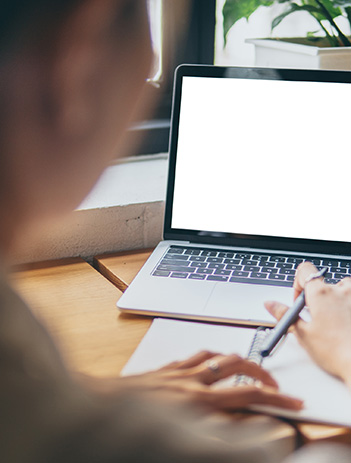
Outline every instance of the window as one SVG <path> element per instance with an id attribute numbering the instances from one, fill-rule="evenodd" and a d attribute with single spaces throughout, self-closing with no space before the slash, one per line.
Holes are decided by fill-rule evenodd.
<path id="1" fill-rule="evenodd" d="M 173 76 L 175 68 L 181 63 L 204 64 L 213 64 L 216 8 L 216 0 L 148 0 L 152 37 L 155 59 L 152 71 L 149 80 L 149 90 L 152 100 L 157 102 L 157 106 L 152 115 L 152 119 L 138 122 L 130 129 L 134 138 L 140 138 L 141 142 L 135 154 L 145 154 L 167 152 L 169 135 L 172 97 Z"/>
<path id="2" fill-rule="evenodd" d="M 222 65 L 230 65 L 255 66 L 255 54 L 254 45 L 245 43 L 245 39 L 280 37 L 306 37 L 310 32 L 314 32 L 318 35 L 324 35 L 320 29 L 318 23 L 305 11 L 297 12 L 285 18 L 272 32 L 271 27 L 273 19 L 286 10 L 286 2 L 282 2 L 276 3 L 268 7 L 261 6 L 251 15 L 248 21 L 244 18 L 240 19 L 232 28 L 229 32 L 227 39 L 227 44 L 225 48 L 223 46 L 223 23 L 222 10 L 225 0 L 217 0 L 216 13 L 215 64 Z M 342 17 L 337 17 L 336 22 L 341 29 L 349 36 L 350 30 L 347 19 Z"/>
<path id="3" fill-rule="evenodd" d="M 154 59 L 150 75 L 148 82 L 154 85 L 158 86 L 163 76 L 163 31 L 162 26 L 163 8 L 163 4 L 162 0 L 148 0 L 148 10 L 149 16 L 151 37 Z"/>

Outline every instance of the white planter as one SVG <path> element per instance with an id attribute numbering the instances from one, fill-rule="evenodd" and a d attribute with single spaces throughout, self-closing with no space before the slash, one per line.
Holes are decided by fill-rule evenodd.
<path id="1" fill-rule="evenodd" d="M 277 68 L 292 68 L 315 69 L 324 69 L 351 70 L 351 47 L 321 47 L 281 41 L 274 39 L 247 39 L 246 42 L 255 45 L 255 65 L 259 66 Z"/>

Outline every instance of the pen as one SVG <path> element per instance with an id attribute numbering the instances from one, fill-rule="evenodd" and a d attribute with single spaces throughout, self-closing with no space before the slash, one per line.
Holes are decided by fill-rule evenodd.
<path id="1" fill-rule="evenodd" d="M 274 348 L 286 333 L 290 327 L 292 325 L 296 322 L 300 313 L 305 306 L 305 291 L 303 290 L 294 303 L 286 312 L 276 325 L 271 331 L 264 342 L 261 348 L 261 357 L 268 357 Z M 327 268 L 323 268 L 323 269 L 316 273 L 310 276 L 306 282 L 323 277 L 327 271 Z"/>

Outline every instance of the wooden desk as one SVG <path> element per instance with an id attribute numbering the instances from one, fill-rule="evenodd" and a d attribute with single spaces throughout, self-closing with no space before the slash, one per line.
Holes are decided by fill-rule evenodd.
<path id="1" fill-rule="evenodd" d="M 147 250 L 130 251 L 114 254 L 107 254 L 100 256 L 96 256 L 94 259 L 94 267 L 111 282 L 123 293 L 127 288 L 152 252 L 152 249 L 145 249 Z"/>
<path id="2" fill-rule="evenodd" d="M 63 261 L 32 265 L 12 274 L 12 283 L 37 316 L 43 321 L 59 345 L 69 367 L 73 370 L 99 376 L 116 376 L 128 360 L 150 326 L 151 318 L 121 315 L 116 308 L 116 302 L 122 293 L 102 275 L 81 259 L 68 259 Z M 241 420 L 252 422 L 257 426 L 265 426 L 254 439 L 263 445 L 273 446 L 274 451 L 287 455 L 293 451 L 296 445 L 296 431 L 290 426 L 276 419 L 260 416 L 240 415 Z M 124 285 L 129 283 L 147 256 L 148 252 L 133 254 L 120 262 L 124 271 L 125 278 Z M 236 419 L 234 416 L 219 416 L 213 418 L 221 423 Z M 120 281 L 114 280 L 114 283 L 120 285 Z"/>
<path id="3" fill-rule="evenodd" d="M 120 293 L 114 286 L 86 262 L 80 259 L 70 259 L 61 261 L 28 266 L 12 275 L 13 284 L 37 316 L 42 319 L 60 346 L 64 356 L 70 368 L 74 370 L 98 376 L 117 376 L 148 329 L 151 322 L 148 318 L 121 315 L 115 305 Z"/>
<path id="4" fill-rule="evenodd" d="M 94 266 L 108 279 L 122 291 L 125 290 L 150 254 L 152 250 L 142 250 L 140 251 L 133 251 L 116 254 L 97 256 L 94 260 Z M 349 428 L 302 423 L 297 425 L 297 429 L 301 435 L 303 442 L 327 441 L 351 443 L 351 431 Z"/>

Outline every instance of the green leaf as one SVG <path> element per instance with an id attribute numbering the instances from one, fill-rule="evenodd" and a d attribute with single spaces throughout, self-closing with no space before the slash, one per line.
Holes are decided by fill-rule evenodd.
<path id="1" fill-rule="evenodd" d="M 320 13 L 320 10 L 315 7 L 311 5 L 302 5 L 302 6 L 295 4 L 297 3 L 292 3 L 290 8 L 275 18 L 272 22 L 272 30 L 279 25 L 282 21 L 284 19 L 291 14 L 296 12 L 299 11 L 307 11 L 310 13 L 314 12 L 315 13 Z"/>
<path id="2" fill-rule="evenodd" d="M 232 26 L 239 20 L 243 18 L 248 19 L 261 6 L 270 6 L 276 3 L 285 4 L 287 9 L 273 20 L 272 25 L 272 30 L 276 27 L 289 15 L 298 11 L 306 11 L 320 23 L 325 20 L 332 24 L 334 19 L 346 13 L 351 26 L 351 0 L 262 0 L 226 0 L 223 9 L 223 25 L 224 43 L 226 45 L 227 35 Z"/>
<path id="3" fill-rule="evenodd" d="M 263 6 L 270 6 L 278 0 L 226 0 L 226 1 L 223 7 L 223 26 L 224 42 L 226 42 L 227 35 L 232 26 L 239 20 L 243 18 L 249 19 L 250 16 L 256 11 L 258 7 Z"/>
<path id="4" fill-rule="evenodd" d="M 311 14 L 315 18 L 320 21 L 328 19 L 325 13 L 315 1 L 311 0 L 310 1 L 306 0 L 303 5 L 299 5 L 295 3 L 291 3 L 291 7 L 280 15 L 275 18 L 272 23 L 272 30 L 279 25 L 282 21 L 284 19 L 291 14 L 300 11 L 305 11 Z M 332 0 L 323 0 L 323 5 L 328 11 L 328 12 L 333 19 L 341 15 L 342 11 L 338 8 L 334 8 Z"/>
<path id="5" fill-rule="evenodd" d="M 319 40 L 321 38 L 319 37 L 314 36 L 320 31 L 317 30 L 315 31 L 311 31 L 307 32 L 307 38 L 311 39 L 315 39 Z"/>
<path id="6" fill-rule="evenodd" d="M 336 7 L 340 7 L 344 8 L 349 7 L 351 6 L 351 1 L 349 0 L 334 0 L 333 2 Z"/>
<path id="7" fill-rule="evenodd" d="M 336 5 L 336 1 L 334 0 L 321 0 L 320 2 L 329 13 L 330 15 L 333 19 L 341 15 L 342 13 L 341 9 Z M 322 20 L 326 18 L 325 13 L 323 13 L 323 9 L 321 7 L 318 3 L 318 2 L 311 0 L 313 1 L 307 1 L 306 4 L 310 3 L 315 6 L 320 10 L 322 17 L 318 19 L 322 19 Z"/>

